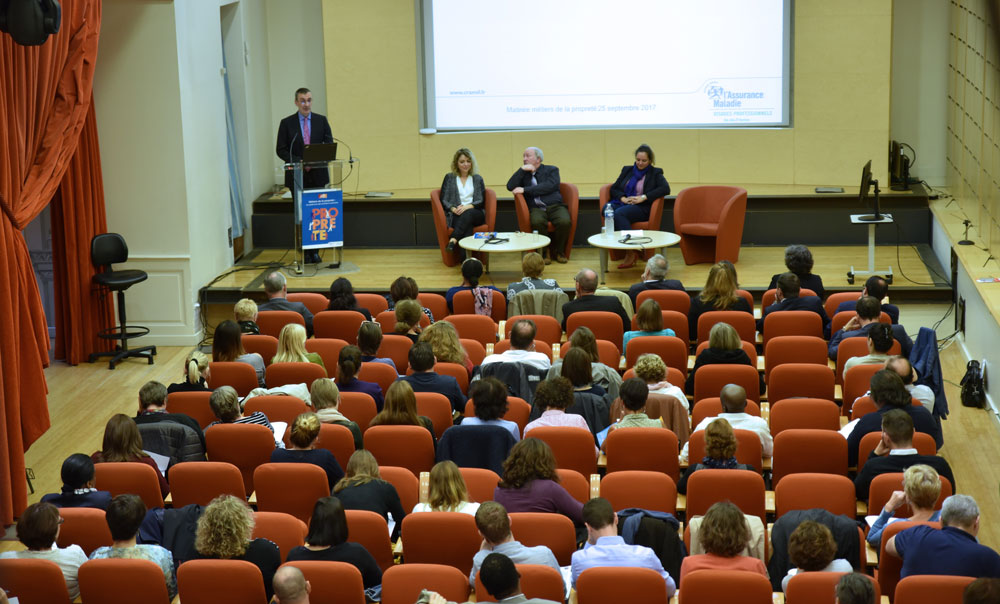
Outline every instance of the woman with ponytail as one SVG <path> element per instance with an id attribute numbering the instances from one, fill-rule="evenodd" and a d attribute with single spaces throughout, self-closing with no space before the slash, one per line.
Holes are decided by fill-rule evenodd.
<path id="1" fill-rule="evenodd" d="M 188 356 L 185 363 L 184 376 L 184 380 L 180 382 L 171 384 L 167 390 L 168 394 L 176 392 L 209 392 L 210 390 L 207 385 L 207 380 L 210 374 L 209 367 L 210 358 L 203 353 L 197 350 L 193 350 Z"/>

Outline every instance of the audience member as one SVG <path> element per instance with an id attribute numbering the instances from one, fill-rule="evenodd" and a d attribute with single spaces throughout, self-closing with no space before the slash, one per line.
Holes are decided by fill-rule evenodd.
<path id="1" fill-rule="evenodd" d="M 320 422 L 340 425 L 349 429 L 352 435 L 355 449 L 363 448 L 362 432 L 358 424 L 345 416 L 339 411 L 340 399 L 340 392 L 334 380 L 327 378 L 315 379 L 310 388 L 310 400 Z"/>
<path id="2" fill-rule="evenodd" d="M 274 575 L 281 563 L 281 556 L 278 546 L 273 542 L 265 538 L 252 538 L 253 530 L 255 522 L 253 512 L 244 500 L 230 495 L 222 495 L 212 500 L 203 510 L 197 521 L 195 545 L 198 554 L 203 558 L 244 560 L 253 563 L 261 571 L 267 599 L 272 597 Z"/>
<path id="3" fill-rule="evenodd" d="M 256 322 L 258 311 L 258 306 L 254 301 L 248 298 L 243 298 L 238 301 L 234 307 L 234 317 L 240 328 L 242 334 L 260 335 L 259 327 Z"/>
<path id="4" fill-rule="evenodd" d="M 836 585 L 835 594 L 835 604 L 876 604 L 876 600 L 875 582 L 869 577 L 859 572 L 851 572 L 842 576 Z"/>
<path id="5" fill-rule="evenodd" d="M 611 426 L 611 430 L 630 427 L 655 428 L 663 428 L 664 424 L 661 419 L 650 419 L 645 412 L 646 405 L 649 393 L 649 388 L 643 379 L 636 377 L 625 380 L 620 390 L 620 395 L 625 411 L 623 418 L 618 422 Z"/>
<path id="6" fill-rule="evenodd" d="M 141 388 L 139 394 L 139 414 L 132 420 L 139 426 L 145 450 L 169 458 L 171 464 L 188 461 L 204 461 L 206 450 L 204 436 L 199 422 L 192 417 L 185 414 L 166 413 L 167 388 L 158 382 L 150 381 Z"/>
<path id="7" fill-rule="evenodd" d="M 709 333 L 708 346 L 697 355 L 693 367 L 689 370 L 685 383 L 685 393 L 694 395 L 695 376 L 702 366 L 717 364 L 730 364 L 747 365 L 756 368 L 744 349 L 738 332 L 728 323 L 720 322 L 713 325 Z M 759 376 L 759 387 L 761 395 L 765 393 L 766 386 L 762 372 Z"/>
<path id="8" fill-rule="evenodd" d="M 669 270 L 669 261 L 661 254 L 656 254 L 647 260 L 640 282 L 630 286 L 628 293 L 634 307 L 637 306 L 637 297 L 640 292 L 650 290 L 670 290 L 685 291 L 684 287 L 680 281 L 666 278 Z"/>
<path id="9" fill-rule="evenodd" d="M 270 461 L 280 463 L 307 463 L 315 465 L 323 469 L 327 476 L 328 484 L 331 489 L 345 475 L 336 459 L 330 451 L 324 448 L 317 448 L 321 423 L 316 413 L 310 412 L 299 414 L 290 427 L 289 438 L 290 448 L 282 449 L 276 449 L 271 453 Z"/>
<path id="10" fill-rule="evenodd" d="M 138 397 L 138 414 L 133 420 L 137 425 L 141 425 L 162 422 L 171 422 L 181 424 L 190 428 L 198 438 L 198 442 L 201 452 L 205 452 L 205 445 L 203 431 L 198 421 L 185 413 L 170 413 L 166 412 L 167 389 L 161 383 L 154 381 L 149 381 L 140 389 Z"/>
<path id="11" fill-rule="evenodd" d="M 558 167 L 542 163 L 544 158 L 542 150 L 536 147 L 529 147 L 524 150 L 522 157 L 523 163 L 508 180 L 507 189 L 515 195 L 523 195 L 530 215 L 531 230 L 540 233 L 548 233 L 549 223 L 553 225 L 552 243 L 545 250 L 544 264 L 550 264 L 550 251 L 556 261 L 564 264 L 569 261 L 565 252 L 572 224 L 568 209 L 560 192 L 560 177 Z"/>
<path id="12" fill-rule="evenodd" d="M 275 572 L 273 583 L 274 596 L 272 600 L 273 604 L 309 604 L 310 600 L 311 584 L 305 578 L 301 570 L 294 566 L 284 565 Z"/>
<path id="13" fill-rule="evenodd" d="M 618 532 L 618 519 L 610 502 L 604 498 L 599 497 L 589 500 L 583 507 L 583 515 L 588 537 L 584 548 L 573 553 L 571 565 L 571 585 L 575 588 L 580 574 L 591 568 L 602 567 L 630 567 L 647 568 L 655 571 L 661 575 L 665 582 L 667 599 L 671 598 L 676 590 L 675 581 L 664 569 L 659 558 L 653 550 L 644 546 L 627 544 Z"/>
<path id="14" fill-rule="evenodd" d="M 210 359 L 203 353 L 197 350 L 193 350 L 185 360 L 184 378 L 182 382 L 174 383 L 169 386 L 167 390 L 168 394 L 179 392 L 205 392 L 210 391 L 207 385 L 207 380 L 210 375 L 209 363 Z"/>
<path id="15" fill-rule="evenodd" d="M 107 491 L 100 491 L 95 488 L 95 465 L 91 458 L 81 453 L 71 455 L 64 460 L 61 469 L 62 488 L 60 493 L 52 493 L 43 495 L 40 501 L 44 503 L 50 503 L 59 508 L 68 507 L 89 507 L 101 509 L 106 509 L 111 500 L 111 494 Z"/>
<path id="16" fill-rule="evenodd" d="M 593 332 L 585 326 L 580 326 L 569 335 L 567 345 L 585 350 L 589 354 L 591 362 L 591 373 L 594 383 L 604 388 L 612 400 L 618 397 L 620 386 L 622 382 L 622 377 L 617 367 L 611 367 L 601 362 L 596 338 Z M 546 379 L 562 376 L 562 359 L 556 359 L 546 375 Z"/>
<path id="17" fill-rule="evenodd" d="M 971 496 L 959 494 L 945 498 L 940 517 L 943 528 L 939 530 L 927 525 L 915 526 L 901 531 L 886 541 L 886 553 L 903 559 L 900 579 L 913 575 L 945 575 L 1000 578 L 1000 556 L 992 549 L 979 543 L 976 538 L 980 528 L 980 512 L 977 504 Z"/>
<path id="18" fill-rule="evenodd" d="M 762 316 L 756 323 L 758 331 L 763 332 L 766 317 L 772 312 L 776 312 L 797 310 L 814 312 L 821 318 L 824 339 L 829 337 L 831 319 L 827 316 L 821 297 L 813 296 L 800 296 L 800 286 L 799 279 L 793 272 L 787 272 L 778 276 L 775 302 L 762 310 Z"/>
<path id="19" fill-rule="evenodd" d="M 782 591 L 787 593 L 787 586 L 790 579 L 797 574 L 805 572 L 852 572 L 853 568 L 847 560 L 840 558 L 836 558 L 837 545 L 829 528 L 817 522 L 807 520 L 801 523 L 793 532 L 789 540 L 788 550 L 790 560 L 795 567 L 790 569 L 782 581 Z"/>
<path id="20" fill-rule="evenodd" d="M 479 506 L 475 514 L 476 526 L 483 539 L 481 548 L 473 558 L 473 566 L 469 576 L 470 585 L 475 586 L 475 579 L 486 558 L 493 553 L 502 554 L 516 564 L 535 564 L 546 565 L 558 571 L 560 567 L 551 550 L 543 545 L 529 547 L 523 545 L 513 537 L 511 530 L 511 518 L 503 505 L 495 501 L 488 501 Z"/>
<path id="21" fill-rule="evenodd" d="M 287 553 L 287 561 L 330 561 L 350 564 L 359 570 L 366 590 L 379 586 L 382 582 L 382 571 L 371 554 L 359 543 L 349 541 L 349 528 L 344 505 L 339 497 L 329 496 L 320 498 L 315 503 L 304 545 L 293 548 Z"/>
<path id="22" fill-rule="evenodd" d="M 371 321 L 372 317 L 371 313 L 368 309 L 358 305 L 351 282 L 347 278 L 339 277 L 331 283 L 329 291 L 329 302 L 326 310 L 337 311 L 353 311 L 361 313 L 367 321 Z"/>
<path id="23" fill-rule="evenodd" d="M 863 356 L 857 356 L 848 358 L 844 365 L 843 376 L 846 376 L 848 371 L 852 368 L 859 365 L 877 364 L 884 365 L 889 358 L 889 352 L 894 342 L 891 326 L 889 324 L 877 323 L 869 330 L 867 340 L 868 354 Z"/>
<path id="24" fill-rule="evenodd" d="M 411 510 L 415 513 L 432 511 L 457 512 L 475 515 L 481 504 L 470 501 L 467 487 L 461 472 L 456 464 L 450 460 L 445 460 L 435 464 L 429 474 L 429 494 L 427 503 L 419 503 Z"/>
<path id="25" fill-rule="evenodd" d="M 935 401 L 935 393 L 929 386 L 915 383 L 918 378 L 916 371 L 907 358 L 895 354 L 886 361 L 885 368 L 896 372 L 900 377 L 906 390 L 910 393 L 911 397 L 918 400 L 929 412 L 933 414 Z"/>
<path id="26" fill-rule="evenodd" d="M 311 335 L 313 331 L 313 315 L 302 302 L 294 302 L 287 300 L 287 284 L 285 275 L 277 270 L 265 275 L 263 285 L 269 300 L 257 307 L 259 311 L 279 310 L 287 310 L 297 312 L 303 317 L 307 334 Z"/>
<path id="27" fill-rule="evenodd" d="M 623 348 L 627 352 L 628 344 L 633 338 L 645 336 L 675 336 L 676 334 L 672 329 L 663 327 L 663 318 L 661 308 L 658 302 L 653 299 L 647 299 L 640 305 L 636 314 L 636 318 L 638 330 L 630 330 L 625 332 L 623 339 Z"/>
<path id="28" fill-rule="evenodd" d="M 762 561 L 758 558 L 741 555 L 747 547 L 751 537 L 750 529 L 743 514 L 738 507 L 728 501 L 721 501 L 712 505 L 704 516 L 698 535 L 701 545 L 706 553 L 685 557 L 681 566 L 681 589 L 683 589 L 683 580 L 686 575 L 696 570 L 737 570 L 757 573 L 767 578 L 767 571 Z"/>
<path id="29" fill-rule="evenodd" d="M 426 343 L 431 346 L 436 362 L 453 363 L 464 366 L 471 378 L 475 366 L 461 342 L 459 335 L 453 324 L 447 321 L 439 321 L 422 330 L 418 342 Z"/>
<path id="30" fill-rule="evenodd" d="M 426 416 L 418 415 L 416 408 L 416 398 L 413 390 L 409 382 L 401 378 L 391 384 L 386 394 L 384 408 L 369 422 L 369 427 L 381 425 L 400 425 L 421 426 L 427 429 L 431 435 L 432 439 L 435 439 L 432 421 Z"/>
<path id="31" fill-rule="evenodd" d="M 516 444 L 503 464 L 503 474 L 500 482 L 494 492 L 494 500 L 502 505 L 509 512 L 553 512 L 565 515 L 578 525 L 583 524 L 582 504 L 571 496 L 560 484 L 553 453 L 548 444 L 536 438 L 524 438 Z"/>
<path id="32" fill-rule="evenodd" d="M 533 251 L 524 255 L 522 259 L 522 272 L 524 276 L 520 281 L 514 282 L 508 285 L 507 292 L 507 298 L 508 302 L 512 301 L 517 294 L 523 291 L 538 290 L 555 290 L 560 288 L 555 279 L 545 279 L 541 278 L 544 269 L 545 263 L 542 255 Z"/>
<path id="33" fill-rule="evenodd" d="M 564 426 L 581 428 L 589 430 L 587 422 L 581 415 L 574 413 L 567 413 L 566 409 L 574 403 L 572 383 L 566 378 L 562 377 L 554 377 L 542 381 L 537 388 L 533 400 L 534 408 L 541 412 L 541 416 L 525 425 L 524 436 L 528 436 L 529 431 L 537 427 L 556 426 Z"/>
<path id="34" fill-rule="evenodd" d="M 453 411 L 464 414 L 464 407 L 467 400 L 460 388 L 456 379 L 452 376 L 439 374 L 434 371 L 434 366 L 436 362 L 432 347 L 426 342 L 419 342 L 411 347 L 408 355 L 409 365 L 413 373 L 399 378 L 410 386 L 413 392 L 433 392 L 445 395 L 451 404 Z"/>
<path id="35" fill-rule="evenodd" d="M 21 514 L 16 525 L 17 539 L 28 549 L 17 551 L 7 551 L 0 553 L 0 559 L 38 559 L 49 560 L 58 566 L 63 575 L 70 598 L 74 600 L 79 597 L 78 569 L 88 559 L 80 545 L 73 544 L 63 549 L 55 545 L 62 521 L 58 508 L 49 503 L 39 502 L 28 506 Z"/>
<path id="36" fill-rule="evenodd" d="M 415 300 L 400 300 L 395 306 L 394 310 L 396 322 L 394 326 L 393 334 L 406 336 L 414 344 L 418 342 L 422 329 L 420 325 L 421 320 L 424 316 L 421 311 L 420 303 Z"/>
<path id="37" fill-rule="evenodd" d="M 158 565 L 163 573 L 169 597 L 173 598 L 178 594 L 172 555 L 170 551 L 160 545 L 148 544 L 137 544 L 137 535 L 146 515 L 147 508 L 140 496 L 133 494 L 122 494 L 113 498 L 106 511 L 106 519 L 113 541 L 112 546 L 102 546 L 93 551 L 89 556 L 90 560 L 115 558 L 148 560 Z"/>
<path id="38" fill-rule="evenodd" d="M 220 323 L 213 334 L 212 361 L 217 362 L 242 362 L 251 365 L 256 372 L 258 384 L 261 388 L 265 386 L 264 376 L 265 372 L 265 366 L 263 358 L 257 353 L 246 353 L 242 343 L 242 333 L 238 324 L 230 320 L 225 320 Z"/>
<path id="39" fill-rule="evenodd" d="M 389 293 L 386 297 L 389 310 L 394 310 L 396 302 L 406 299 L 418 300 L 419 290 L 418 286 L 415 280 L 411 277 L 399 276 L 390 286 Z M 433 314 L 429 308 L 422 307 L 422 310 L 432 325 L 435 321 Z"/>
<path id="40" fill-rule="evenodd" d="M 561 376 L 570 380 L 574 388 L 574 394 L 589 393 L 601 397 L 605 397 L 607 393 L 603 387 L 594 383 L 591 358 L 587 352 L 580 348 L 570 348 L 563 358 L 560 371 Z"/>
<path id="41" fill-rule="evenodd" d="M 888 294 L 888 284 L 884 278 L 877 275 L 872 275 L 867 281 L 859 297 L 871 296 L 880 302 L 886 298 Z M 899 320 L 899 308 L 894 305 L 886 303 L 881 303 L 881 311 L 886 313 L 890 318 L 892 324 L 898 324 Z M 844 311 L 855 311 L 856 307 L 856 300 L 848 300 L 839 304 L 834 313 L 835 314 Z"/>
<path id="42" fill-rule="evenodd" d="M 992 578 L 978 578 L 967 586 L 963 594 L 962 604 L 995 604 L 1000 601 L 1000 579 Z"/>
<path id="43" fill-rule="evenodd" d="M 453 301 L 455 294 L 461 291 L 471 291 L 478 304 L 484 307 L 485 312 L 479 312 L 478 308 L 476 313 L 490 315 L 492 307 L 492 291 L 501 291 L 493 286 L 480 286 L 479 281 L 485 270 L 481 260 L 471 257 L 462 262 L 461 269 L 463 280 L 461 285 L 452 287 L 447 290 L 445 296 L 449 311 L 454 312 Z"/>
<path id="44" fill-rule="evenodd" d="M 537 329 L 535 323 L 530 319 L 514 319 L 511 327 L 510 338 L 510 348 L 502 353 L 489 355 L 482 361 L 481 366 L 499 362 L 513 362 L 526 364 L 546 372 L 551 366 L 551 360 L 545 353 L 536 352 L 534 342 Z"/>
<path id="45" fill-rule="evenodd" d="M 874 523 L 870 527 L 866 540 L 876 550 L 880 548 L 881 537 L 887 525 L 905 519 L 894 517 L 896 510 L 904 504 L 909 504 L 913 515 L 904 520 L 927 522 L 931 522 L 940 520 L 940 511 L 934 508 L 942 490 L 939 475 L 933 467 L 922 464 L 910 465 L 903 473 L 902 490 L 893 492 Z"/>
<path id="46" fill-rule="evenodd" d="M 221 386 L 212 392 L 209 400 L 210 406 L 217 420 L 206 426 L 206 430 L 218 424 L 255 424 L 265 426 L 274 434 L 274 429 L 264 412 L 256 411 L 247 416 L 243 415 L 238 393 L 230 386 Z M 281 439 L 276 437 L 276 447 L 283 448 L 284 444 Z"/>
<path id="47" fill-rule="evenodd" d="M 753 466 L 740 463 L 736 459 L 735 454 L 738 444 L 731 424 L 725 418 L 719 417 L 717 418 L 707 418 L 708 423 L 705 429 L 705 456 L 699 461 L 690 465 L 681 478 L 677 485 L 677 493 L 686 494 L 687 484 L 692 474 L 703 469 L 726 469 L 755 470 Z M 682 452 L 682 458 L 687 459 L 686 450 Z"/>
<path id="48" fill-rule="evenodd" d="M 858 300 L 855 306 L 856 314 L 844 327 L 831 335 L 828 347 L 829 359 L 836 360 L 840 342 L 845 338 L 862 336 L 866 337 L 875 324 L 879 323 L 881 312 L 879 301 L 869 295 Z M 891 328 L 895 339 L 901 343 L 901 355 L 908 358 L 913 346 L 912 340 L 901 325 L 893 324 Z"/>
<path id="49" fill-rule="evenodd" d="M 143 449 L 143 441 L 137 426 L 128 416 L 119 413 L 112 416 L 107 422 L 103 438 L 102 449 L 92 454 L 91 458 L 94 463 L 135 462 L 147 464 L 155 470 L 162 495 L 165 497 L 169 492 L 168 483 L 155 462 Z"/>
<path id="50" fill-rule="evenodd" d="M 473 383 L 470 387 L 469 393 L 474 405 L 475 415 L 471 417 L 464 417 L 460 425 L 489 425 L 502 427 L 511 433 L 515 441 L 521 440 L 520 429 L 517 423 L 503 418 L 508 409 L 506 385 L 496 378 L 487 377 Z"/>
<path id="51" fill-rule="evenodd" d="M 563 305 L 562 310 L 563 316 L 562 327 L 565 332 L 568 319 L 574 312 L 591 311 L 599 311 L 616 313 L 622 321 L 623 333 L 631 328 L 631 320 L 621 303 L 616 297 L 594 295 L 598 285 L 598 277 L 596 272 L 588 268 L 584 268 L 579 271 L 575 277 L 575 298 Z"/>
<path id="52" fill-rule="evenodd" d="M 511 559 L 500 553 L 490 553 L 483 561 L 481 571 L 481 581 L 486 591 L 500 602 L 508 603 L 537 604 L 560 604 L 554 601 L 538 598 L 528 598 L 523 595 L 520 585 L 520 575 Z M 428 604 L 438 604 L 441 602 L 431 599 Z M 441 598 L 438 594 L 432 592 L 430 593 Z"/>
<path id="53" fill-rule="evenodd" d="M 747 400 L 745 389 L 735 384 L 727 384 L 720 392 L 720 399 L 723 412 L 716 417 L 726 420 L 733 429 L 751 430 L 757 434 L 761 441 L 763 457 L 768 458 L 773 455 L 773 441 L 767 421 L 759 417 L 746 413 Z M 707 417 L 700 422 L 691 433 L 703 430 L 717 418 L 715 417 Z M 685 461 L 688 459 L 688 446 L 686 442 L 680 454 L 680 458 Z"/>
<path id="54" fill-rule="evenodd" d="M 362 357 L 360 349 L 356 346 L 349 345 L 342 348 L 338 357 L 338 363 L 337 382 L 340 392 L 358 392 L 367 394 L 373 398 L 378 411 L 383 410 L 384 400 L 383 393 L 379 384 L 362 380 L 356 377 L 362 366 Z"/>
<path id="55" fill-rule="evenodd" d="M 394 362 L 391 358 L 385 357 L 378 357 L 377 355 L 383 339 L 383 335 L 380 323 L 367 320 L 360 325 L 357 335 L 357 345 L 361 352 L 362 356 L 362 362 L 373 362 L 382 363 L 388 365 L 398 372 Z"/>
<path id="56" fill-rule="evenodd" d="M 723 261 L 711 266 L 705 286 L 699 294 L 692 297 L 691 304 L 688 312 L 689 334 L 697 334 L 697 328 L 699 317 L 706 312 L 715 311 L 741 311 L 753 313 L 752 305 L 742 296 L 737 292 L 738 286 L 736 272 L 731 262 Z"/>
<path id="57" fill-rule="evenodd" d="M 376 512 L 388 521 L 391 514 L 394 525 L 391 532 L 391 538 L 394 542 L 398 537 L 402 522 L 406 514 L 402 507 L 398 493 L 392 484 L 380 478 L 378 463 L 370 452 L 361 448 L 353 453 L 347 465 L 345 477 L 334 486 L 333 492 L 346 509 L 366 510 Z"/>
<path id="58" fill-rule="evenodd" d="M 687 400 L 683 391 L 677 386 L 666 380 L 667 368 L 661 357 L 653 353 L 646 353 L 638 357 L 634 369 L 635 375 L 646 383 L 649 394 L 671 396 L 687 408 Z"/>
<path id="59" fill-rule="evenodd" d="M 826 296 L 821 277 L 812 273 L 814 264 L 813 257 L 810 250 L 804 245 L 796 244 L 785 247 L 784 260 L 787 270 L 797 276 L 801 287 L 812 290 L 822 301 Z M 768 289 L 775 289 L 780 274 L 775 274 L 771 280 Z"/>
<path id="60" fill-rule="evenodd" d="M 307 352 L 305 348 L 306 332 L 304 328 L 296 323 L 289 323 L 284 326 L 279 333 L 277 354 L 272 359 L 271 363 L 302 362 L 307 362 L 316 364 L 325 369 L 324 363 L 320 354 L 315 352 Z"/>

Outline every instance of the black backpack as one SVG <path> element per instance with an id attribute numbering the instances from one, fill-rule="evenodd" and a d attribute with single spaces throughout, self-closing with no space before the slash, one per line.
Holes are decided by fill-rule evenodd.
<path id="1" fill-rule="evenodd" d="M 967 370 L 960 383 L 961 387 L 961 402 L 965 407 L 985 408 L 985 400 L 984 379 L 979 361 L 972 360 L 967 363 Z"/>

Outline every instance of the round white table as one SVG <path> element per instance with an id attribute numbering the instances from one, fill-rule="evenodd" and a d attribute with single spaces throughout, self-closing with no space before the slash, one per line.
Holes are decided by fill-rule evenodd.
<path id="1" fill-rule="evenodd" d="M 497 232 L 496 237 L 502 240 L 494 243 L 488 243 L 488 239 L 469 236 L 462 239 L 458 242 L 459 246 L 468 251 L 488 253 L 499 252 L 521 252 L 537 250 L 547 247 L 550 243 L 550 238 L 540 234 L 518 232 L 514 233 L 501 233 Z M 489 273 L 489 255 L 486 256 L 485 269 Z"/>
<path id="2" fill-rule="evenodd" d="M 651 248 L 660 248 L 660 253 L 664 252 L 663 248 L 677 244 L 680 240 L 680 236 L 671 232 L 648 230 L 641 231 L 641 235 L 635 235 L 631 237 L 645 243 L 620 243 L 624 236 L 623 231 L 615 231 L 612 236 L 606 235 L 603 231 L 589 237 L 587 241 L 591 246 L 602 248 L 600 255 L 601 283 L 605 283 L 605 274 L 607 270 L 609 250 L 620 250 L 642 252 Z"/>

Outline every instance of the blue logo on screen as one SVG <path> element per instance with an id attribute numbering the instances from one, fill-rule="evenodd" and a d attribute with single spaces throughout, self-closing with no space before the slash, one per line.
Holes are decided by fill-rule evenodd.
<path id="1" fill-rule="evenodd" d="M 713 108 L 738 108 L 743 106 L 743 102 L 749 100 L 759 100 L 764 98 L 764 93 L 759 91 L 750 91 L 740 90 L 738 91 L 728 90 L 717 82 L 713 81 L 705 85 L 705 93 L 711 101 Z"/>

